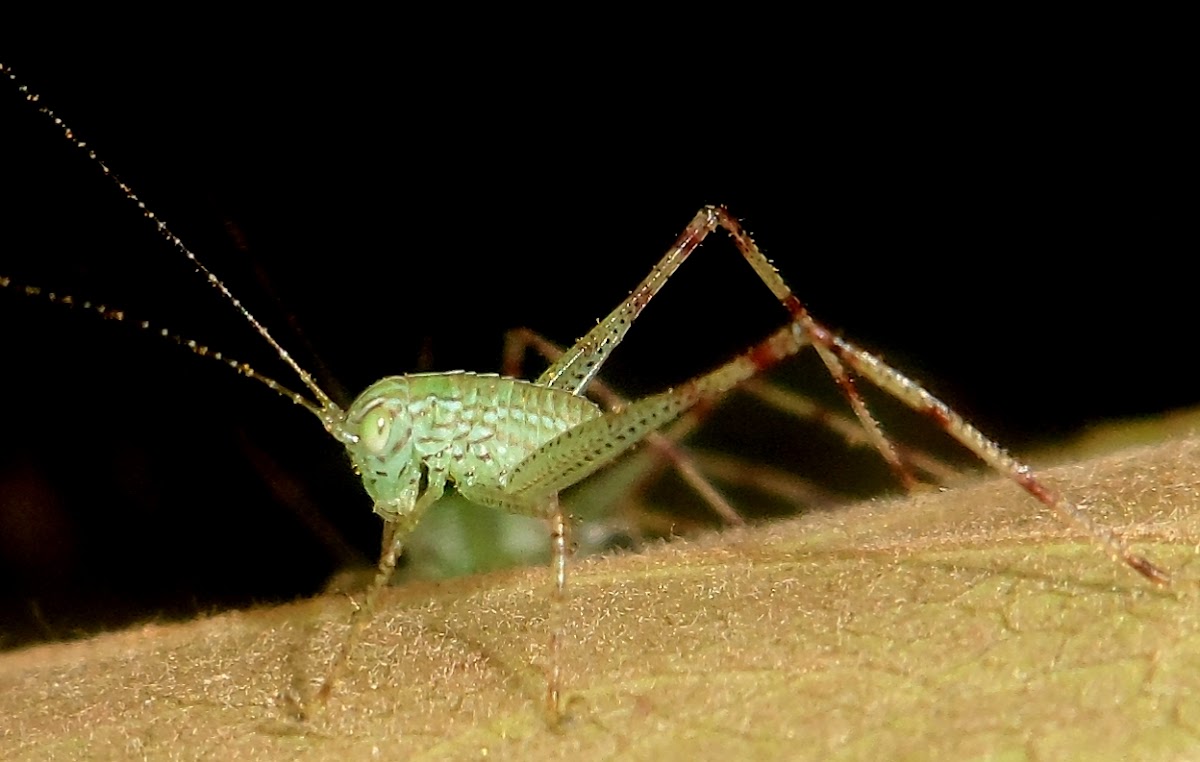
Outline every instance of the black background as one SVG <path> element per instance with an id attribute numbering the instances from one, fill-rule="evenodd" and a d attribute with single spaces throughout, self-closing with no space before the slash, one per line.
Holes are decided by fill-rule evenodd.
<path id="1" fill-rule="evenodd" d="M 1127 57 L 1112 49 L 1037 58 L 1004 47 L 973 57 L 968 49 L 775 51 L 768 62 L 750 42 L 700 46 L 659 67 L 603 47 L 572 55 L 573 39 L 538 46 L 447 36 L 416 51 L 419 33 L 393 43 L 281 44 L 235 39 L 56 49 L 4 59 L 149 203 L 309 369 L 319 365 L 288 323 L 296 320 L 330 374 L 351 395 L 380 376 L 413 370 L 424 350 L 437 369 L 498 370 L 502 332 L 524 324 L 566 344 L 584 332 L 632 288 L 703 203 L 723 203 L 742 218 L 814 316 L 916 376 L 1014 449 L 1068 435 L 1090 421 L 1167 410 L 1197 400 L 1191 365 L 1195 243 L 1192 224 L 1195 124 L 1172 82 L 1170 61 Z M 337 448 L 305 413 L 241 377 L 140 332 L 0 292 L 0 587 L 1 647 L 140 617 L 182 614 L 312 593 L 341 562 L 268 486 L 292 485 L 367 556 L 378 541 L 378 523 Z M 295 386 L 264 345 L 86 160 L 6 84 L 0 91 L 0 274 L 107 303 L 192 336 Z M 764 336 L 783 316 L 732 248 L 722 240 L 693 258 L 647 314 L 605 374 L 623 389 L 643 393 L 688 378 Z"/>

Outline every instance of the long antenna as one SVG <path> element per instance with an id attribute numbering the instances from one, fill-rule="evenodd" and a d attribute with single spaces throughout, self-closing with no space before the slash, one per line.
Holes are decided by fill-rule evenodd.
<path id="1" fill-rule="evenodd" d="M 328 407 L 319 407 L 300 393 L 290 389 L 271 378 L 253 369 L 250 365 L 231 358 L 205 345 L 164 328 L 153 325 L 148 321 L 128 319 L 124 311 L 110 308 L 104 304 L 83 300 L 77 300 L 73 296 L 44 290 L 40 287 L 16 283 L 10 278 L 0 274 L 0 289 L 14 290 L 32 298 L 42 298 L 52 303 L 86 310 L 103 319 L 135 324 L 140 329 L 161 337 L 189 350 L 199 356 L 214 360 L 226 365 L 238 373 L 261 383 L 277 393 L 316 415 L 324 421 L 327 416 Z"/>
<path id="2" fill-rule="evenodd" d="M 215 289 L 219 291 L 226 299 L 292 369 L 316 398 L 321 408 L 325 410 L 336 409 L 336 405 L 314 380 L 273 337 L 270 333 L 231 292 L 221 279 L 204 264 L 197 256 L 137 195 L 132 188 L 123 182 L 84 140 L 77 137 L 69 126 L 50 108 L 40 103 L 40 96 L 19 80 L 9 66 L 0 61 L 0 74 L 7 75 L 28 102 L 60 129 L 67 140 L 76 147 L 84 151 L 115 184 L 126 197 L 137 206 L 143 216 L 154 223 L 160 235 L 184 255 Z M 263 382 L 280 393 L 293 398 L 297 396 L 272 380 L 253 371 L 246 364 L 234 363 L 233 367 L 240 372 Z M 208 353 L 197 351 L 194 347 L 201 346 L 167 332 L 165 336 L 202 354 Z M 104 309 L 96 310 L 104 315 Z M 305 406 L 312 409 L 311 404 Z"/>

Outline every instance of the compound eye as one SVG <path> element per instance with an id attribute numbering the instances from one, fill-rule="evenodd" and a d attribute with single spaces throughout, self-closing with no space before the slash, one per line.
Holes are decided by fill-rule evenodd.
<path id="1" fill-rule="evenodd" d="M 372 454 L 378 455 L 382 453 L 389 442 L 392 425 L 391 417 L 383 411 L 370 413 L 360 424 L 359 441 Z"/>

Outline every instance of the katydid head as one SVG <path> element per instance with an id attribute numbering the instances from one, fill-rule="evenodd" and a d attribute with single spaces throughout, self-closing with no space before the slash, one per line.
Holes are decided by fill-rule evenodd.
<path id="1" fill-rule="evenodd" d="M 421 471 L 419 458 L 414 458 L 414 443 L 412 417 L 409 407 L 408 382 L 404 377 L 389 377 L 376 382 L 361 394 L 338 420 L 326 421 L 326 429 L 345 445 L 356 471 L 363 480 L 364 487 L 375 503 L 375 511 L 386 519 L 391 520 L 412 510 L 420 490 Z"/>

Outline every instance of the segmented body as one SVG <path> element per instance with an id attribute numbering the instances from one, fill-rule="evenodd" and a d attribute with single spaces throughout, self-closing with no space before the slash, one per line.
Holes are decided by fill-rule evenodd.
<path id="1" fill-rule="evenodd" d="M 383 378 L 364 391 L 346 412 L 340 435 L 376 506 L 376 512 L 389 519 L 404 510 L 388 511 L 389 506 L 406 506 L 417 496 L 423 474 L 432 469 L 445 471 L 447 480 L 467 490 L 477 484 L 504 488 L 513 469 L 544 444 L 584 422 L 601 416 L 602 410 L 587 398 L 519 379 L 461 371 L 450 373 L 413 374 Z"/>

